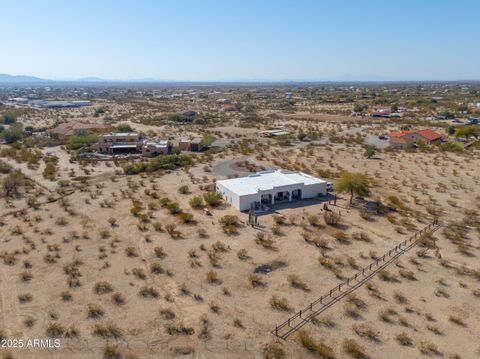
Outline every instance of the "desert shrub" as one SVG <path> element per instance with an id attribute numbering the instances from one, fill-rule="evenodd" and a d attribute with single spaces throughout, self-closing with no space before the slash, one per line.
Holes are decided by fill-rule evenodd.
<path id="1" fill-rule="evenodd" d="M 33 274 L 30 272 L 25 271 L 20 274 L 20 278 L 22 282 L 30 282 L 33 278 Z"/>
<path id="2" fill-rule="evenodd" d="M 449 321 L 459 326 L 466 327 L 467 327 L 467 325 L 462 318 L 458 317 L 459 316 L 450 315 L 449 317 Z"/>
<path id="3" fill-rule="evenodd" d="M 154 247 L 154 252 L 156 257 L 161 259 L 166 257 L 166 254 L 163 248 L 164 247 Z"/>
<path id="4" fill-rule="evenodd" d="M 399 272 L 399 273 L 401 277 L 411 281 L 415 281 L 417 280 L 413 271 L 409 271 L 404 269 L 400 269 Z"/>
<path id="5" fill-rule="evenodd" d="M 27 303 L 32 301 L 33 297 L 31 294 L 28 293 L 18 294 L 18 299 L 21 304 Z"/>
<path id="6" fill-rule="evenodd" d="M 133 246 L 129 246 L 125 248 L 125 252 L 128 258 L 129 257 L 138 257 L 138 253 L 137 249 Z"/>
<path id="7" fill-rule="evenodd" d="M 111 284 L 105 281 L 103 281 L 95 284 L 94 288 L 94 292 L 99 295 L 103 294 L 107 294 L 113 291 L 113 288 Z"/>
<path id="8" fill-rule="evenodd" d="M 64 302 L 72 301 L 73 297 L 71 293 L 67 291 L 64 291 L 61 293 L 61 297 Z"/>
<path id="9" fill-rule="evenodd" d="M 272 308 L 277 309 L 275 310 L 287 311 L 287 312 L 291 311 L 291 309 L 287 300 L 287 299 L 282 297 L 282 298 L 275 295 L 273 295 L 270 300 L 269 302 Z"/>
<path id="10" fill-rule="evenodd" d="M 54 163 L 50 162 L 48 162 L 45 167 L 42 173 L 43 177 L 51 181 L 54 181 L 56 177 L 57 169 L 56 165 Z"/>
<path id="11" fill-rule="evenodd" d="M 163 231 L 163 227 L 162 223 L 161 223 L 157 221 L 155 222 L 153 222 L 152 225 L 153 229 L 158 232 L 162 232 Z"/>
<path id="12" fill-rule="evenodd" d="M 118 349 L 118 346 L 114 344 L 107 344 L 105 348 L 103 350 L 103 359 L 121 359 L 124 357 Z"/>
<path id="13" fill-rule="evenodd" d="M 173 353 L 176 355 L 187 355 L 195 353 L 195 348 L 191 346 L 187 345 L 188 346 L 182 346 L 176 347 L 173 349 Z"/>
<path id="14" fill-rule="evenodd" d="M 142 297 L 145 298 L 157 298 L 159 297 L 159 293 L 156 289 L 152 287 L 145 286 L 140 289 L 138 294 Z"/>
<path id="15" fill-rule="evenodd" d="M 172 310 L 168 309 L 160 309 L 160 315 L 161 315 L 163 319 L 167 320 L 171 320 L 175 319 L 176 315 L 175 314 Z"/>
<path id="16" fill-rule="evenodd" d="M 194 217 L 192 213 L 191 213 L 184 212 L 180 214 L 178 218 L 185 224 L 194 224 L 195 222 L 195 221 Z"/>
<path id="17" fill-rule="evenodd" d="M 255 238 L 255 242 L 263 247 L 263 248 L 271 250 L 275 250 L 276 249 L 273 244 L 274 244 L 274 241 L 270 238 L 263 232 L 257 232 Z"/>
<path id="18" fill-rule="evenodd" d="M 329 225 L 334 226 L 338 225 L 340 222 L 340 215 L 336 213 L 326 211 L 323 216 L 324 218 L 325 223 Z"/>
<path id="19" fill-rule="evenodd" d="M 373 218 L 372 214 L 368 211 L 364 210 L 360 210 L 359 213 L 360 217 L 365 220 L 370 221 L 374 220 L 373 219 Z"/>
<path id="20" fill-rule="evenodd" d="M 237 257 L 241 260 L 247 260 L 249 258 L 248 253 L 246 249 L 240 249 L 237 253 Z"/>
<path id="21" fill-rule="evenodd" d="M 147 162 L 141 162 L 133 164 L 126 165 L 123 169 L 125 174 L 130 175 L 137 174 L 143 172 L 152 172 L 163 169 L 174 169 L 180 167 L 190 166 L 192 163 L 192 157 L 184 154 L 172 154 L 170 155 L 160 155 L 153 158 Z"/>
<path id="22" fill-rule="evenodd" d="M 184 335 L 193 335 L 195 331 L 192 327 L 188 327 L 181 323 L 177 323 L 179 324 L 168 324 L 166 327 L 166 332 L 170 335 L 175 335 L 179 334 Z"/>
<path id="23" fill-rule="evenodd" d="M 278 344 L 274 343 L 269 343 L 264 346 L 262 353 L 263 358 L 266 359 L 282 359 L 286 358 L 286 354 L 285 352 Z"/>
<path id="24" fill-rule="evenodd" d="M 355 333 L 360 337 L 362 338 L 366 338 L 373 342 L 379 342 L 381 341 L 379 336 L 378 333 L 373 330 L 370 326 L 363 324 L 361 325 L 354 325 L 352 328 Z"/>
<path id="25" fill-rule="evenodd" d="M 121 339 L 123 336 L 123 332 L 119 327 L 112 323 L 105 323 L 103 324 L 99 323 L 94 326 L 93 334 L 102 338 L 107 339 Z"/>
<path id="26" fill-rule="evenodd" d="M 280 225 L 284 225 L 286 224 L 286 220 L 285 216 L 276 214 L 275 213 L 272 217 L 273 220 L 275 224 Z"/>
<path id="27" fill-rule="evenodd" d="M 132 274 L 136 277 L 141 280 L 145 280 L 147 277 L 143 269 L 141 268 L 133 268 L 132 270 Z"/>
<path id="28" fill-rule="evenodd" d="M 206 274 L 207 281 L 212 284 L 216 284 L 220 282 L 220 280 L 217 273 L 215 271 L 211 270 Z"/>
<path id="29" fill-rule="evenodd" d="M 165 228 L 170 237 L 174 239 L 177 239 L 182 237 L 182 233 L 176 229 L 176 225 L 172 223 L 165 225 Z"/>
<path id="30" fill-rule="evenodd" d="M 113 293 L 111 297 L 114 304 L 118 305 L 122 305 L 125 304 L 125 299 L 120 293 L 116 292 L 117 293 Z"/>
<path id="31" fill-rule="evenodd" d="M 189 194 L 190 192 L 189 187 L 187 185 L 183 185 L 178 188 L 178 192 L 181 194 Z"/>
<path id="32" fill-rule="evenodd" d="M 70 136 L 70 137 L 67 144 L 67 148 L 71 150 L 76 150 L 87 147 L 97 142 L 97 136 L 94 134 L 79 134 L 77 135 Z"/>
<path id="33" fill-rule="evenodd" d="M 104 316 L 105 313 L 102 307 L 96 304 L 88 304 L 87 310 L 87 314 L 88 318 L 94 319 L 98 319 Z"/>
<path id="34" fill-rule="evenodd" d="M 175 215 L 181 213 L 182 211 L 179 204 L 176 202 L 171 202 L 167 204 L 167 209 L 168 209 L 170 213 Z"/>
<path id="35" fill-rule="evenodd" d="M 20 195 L 22 189 L 25 185 L 25 178 L 23 174 L 18 170 L 14 170 L 7 175 L 3 177 L 3 179 L 0 183 L 0 191 L 3 196 L 12 198 Z"/>
<path id="36" fill-rule="evenodd" d="M 303 282 L 298 275 L 294 274 L 292 274 L 287 277 L 288 281 L 292 287 L 301 289 L 305 291 L 307 291 L 309 290 L 308 285 Z"/>
<path id="37" fill-rule="evenodd" d="M 222 227 L 223 231 L 227 234 L 236 234 L 238 233 L 239 219 L 237 216 L 233 215 L 224 215 L 219 221 Z"/>
<path id="38" fill-rule="evenodd" d="M 66 328 L 60 324 L 58 323 L 52 323 L 48 325 L 46 331 L 47 336 L 51 338 L 61 338 L 64 334 L 66 332 Z"/>
<path id="39" fill-rule="evenodd" d="M 249 277 L 249 282 L 252 287 L 262 287 L 266 285 L 267 284 L 263 281 L 261 276 L 255 274 L 251 274 Z"/>
<path id="40" fill-rule="evenodd" d="M 432 356 L 443 356 L 443 355 L 435 344 L 427 342 L 421 342 L 419 348 L 420 352 L 425 355 Z"/>
<path id="41" fill-rule="evenodd" d="M 349 239 L 348 235 L 344 232 L 340 231 L 338 231 L 333 234 L 335 235 L 333 235 L 336 240 L 341 243 L 347 244 L 349 243 Z"/>
<path id="42" fill-rule="evenodd" d="M 194 209 L 200 209 L 204 207 L 204 202 L 202 198 L 203 197 L 198 196 L 194 196 L 189 202 L 191 207 Z"/>
<path id="43" fill-rule="evenodd" d="M 320 358 L 325 359 L 336 359 L 332 348 L 322 342 L 316 342 L 305 330 L 300 330 L 297 335 L 300 342 L 310 353 Z"/>
<path id="44" fill-rule="evenodd" d="M 382 270 L 378 275 L 381 280 L 388 282 L 399 282 L 398 278 L 393 274 L 386 270 Z"/>
<path id="45" fill-rule="evenodd" d="M 223 198 L 222 195 L 216 192 L 208 192 L 203 195 L 203 198 L 208 205 L 212 207 L 216 207 L 220 206 L 223 202 Z"/>
<path id="46" fill-rule="evenodd" d="M 413 340 L 404 332 L 403 332 L 396 335 L 395 338 L 401 345 L 406 346 L 412 346 L 413 344 Z"/>
<path id="47" fill-rule="evenodd" d="M 365 354 L 365 349 L 353 339 L 347 339 L 343 341 L 342 347 L 345 353 L 351 357 L 357 359 L 367 359 L 370 357 L 369 356 Z"/>

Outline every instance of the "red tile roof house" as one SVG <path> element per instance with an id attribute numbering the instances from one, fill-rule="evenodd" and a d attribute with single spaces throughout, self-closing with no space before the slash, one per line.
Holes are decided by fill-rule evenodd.
<path id="1" fill-rule="evenodd" d="M 59 124 L 55 127 L 46 131 L 53 137 L 62 138 L 66 138 L 78 133 L 85 132 L 104 132 L 112 129 L 112 126 L 101 124 L 80 122 L 74 121 L 70 121 L 68 122 L 64 122 Z"/>
<path id="2" fill-rule="evenodd" d="M 402 149 L 414 147 L 418 140 L 424 141 L 428 144 L 440 143 L 442 139 L 442 135 L 430 129 L 424 129 L 426 130 L 412 131 L 405 131 L 393 132 L 386 134 L 390 138 L 389 142 L 392 148 L 398 148 Z"/>

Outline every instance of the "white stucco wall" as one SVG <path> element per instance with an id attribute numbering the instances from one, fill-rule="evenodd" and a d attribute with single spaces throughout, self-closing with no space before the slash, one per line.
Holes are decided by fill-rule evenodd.
<path id="1" fill-rule="evenodd" d="M 235 192 L 231 191 L 219 183 L 216 186 L 216 190 L 224 197 L 225 201 L 229 203 L 234 207 L 241 211 L 248 211 L 250 208 L 252 203 L 261 201 L 262 194 L 270 194 L 274 197 L 277 192 L 286 191 L 291 192 L 300 188 L 302 192 L 302 199 L 311 198 L 315 198 L 321 195 L 327 195 L 327 186 L 326 181 L 322 183 L 314 184 L 310 185 L 296 184 L 276 187 L 272 190 L 264 191 L 254 194 L 244 195 L 238 196 Z"/>

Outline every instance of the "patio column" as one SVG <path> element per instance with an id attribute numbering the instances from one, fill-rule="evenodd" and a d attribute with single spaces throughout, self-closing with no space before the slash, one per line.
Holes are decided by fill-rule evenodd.
<path id="1" fill-rule="evenodd" d="M 292 191 L 287 192 L 289 193 L 289 201 L 292 201 Z"/>
<path id="2" fill-rule="evenodd" d="M 272 204 L 276 203 L 274 201 L 274 197 L 275 197 L 272 193 L 271 198 L 271 204 Z"/>

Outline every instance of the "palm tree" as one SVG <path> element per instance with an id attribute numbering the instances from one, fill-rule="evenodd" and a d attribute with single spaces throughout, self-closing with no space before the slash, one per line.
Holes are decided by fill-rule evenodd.
<path id="1" fill-rule="evenodd" d="M 345 171 L 341 175 L 340 179 L 335 183 L 335 192 L 340 193 L 349 192 L 351 196 L 350 199 L 350 204 L 354 203 L 353 202 L 353 198 L 354 194 L 361 196 L 365 196 L 370 193 L 369 186 L 369 180 L 365 174 L 359 173 L 350 172 Z"/>

